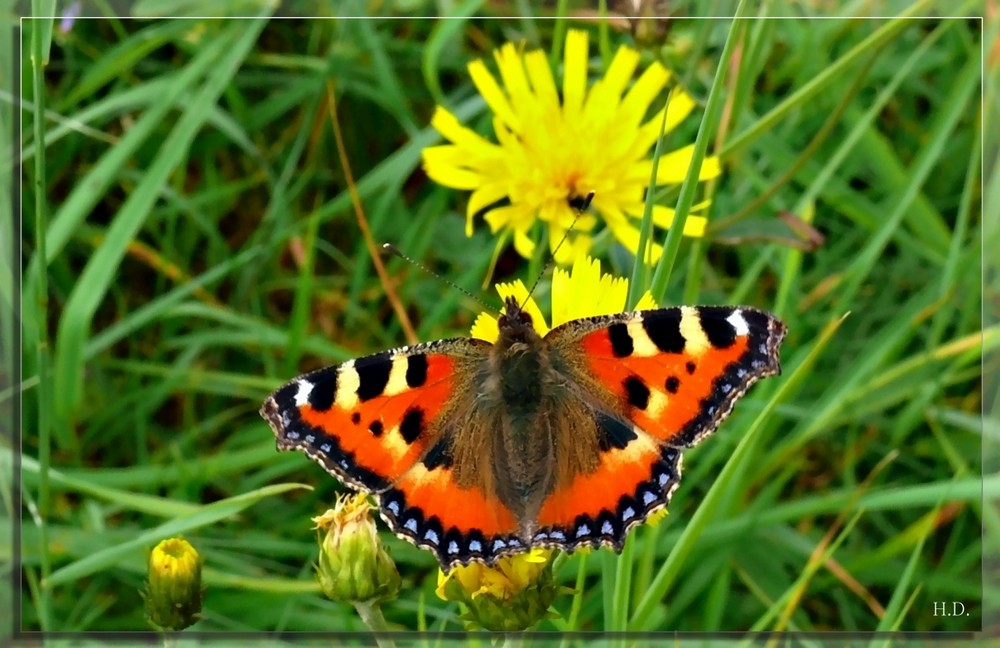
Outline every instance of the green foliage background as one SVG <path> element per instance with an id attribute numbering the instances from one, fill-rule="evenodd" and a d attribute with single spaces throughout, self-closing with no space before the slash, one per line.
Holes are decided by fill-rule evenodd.
<path id="1" fill-rule="evenodd" d="M 317 550 L 309 519 L 329 505 L 340 486 L 300 453 L 276 454 L 271 432 L 255 413 L 266 394 L 298 372 L 406 343 L 362 237 L 332 135 L 327 88 L 332 83 L 353 177 L 375 241 L 389 241 L 474 293 L 484 281 L 495 241 L 480 220 L 471 241 L 464 236 L 464 194 L 435 186 L 419 170 L 420 148 L 439 140 L 427 123 L 437 101 L 486 134 L 491 120 L 464 69 L 507 39 L 552 51 L 554 32 L 584 25 L 606 59 L 619 43 L 635 42 L 624 24 L 582 19 L 569 2 L 566 23 L 533 17 L 486 19 L 535 9 L 479 1 L 452 5 L 453 20 L 387 19 L 438 8 L 426 2 L 344 3 L 338 11 L 380 14 L 369 19 L 279 20 L 244 2 L 248 20 L 78 20 L 67 33 L 50 21 L 26 21 L 22 51 L 23 271 L 23 376 L 3 391 L 3 401 L 23 398 L 22 508 L 21 542 L 24 628 L 53 630 L 145 630 L 140 594 L 147 552 L 158 539 L 182 531 L 205 557 L 204 630 L 363 630 L 353 608 L 321 598 L 310 570 Z M 1000 491 L 995 475 L 980 481 L 982 436 L 998 437 L 980 416 L 981 355 L 997 346 L 1000 328 L 981 326 L 981 254 L 999 243 L 981 224 L 981 54 L 994 44 L 995 28 L 973 19 L 860 19 L 863 4 L 837 6 L 835 16 L 805 2 L 747 7 L 751 20 L 730 34 L 731 20 L 675 19 L 664 36 L 644 22 L 644 58 L 661 58 L 703 105 L 720 64 L 725 66 L 722 123 L 708 123 L 709 151 L 721 155 L 726 171 L 712 190 L 711 236 L 683 243 L 661 303 L 745 303 L 773 310 L 788 324 L 783 377 L 758 384 L 714 438 L 685 454 L 685 476 L 664 523 L 635 531 L 624 558 L 602 551 L 560 561 L 556 579 L 577 591 L 560 597 L 540 629 L 727 630 L 969 630 L 981 627 L 981 529 L 998 532 L 997 512 L 981 505 Z M 394 259 L 387 268 L 421 340 L 466 334 L 478 306 L 432 277 Z M 404 580 L 402 595 L 382 610 L 393 628 L 460 629 L 457 608 L 434 597 L 436 567 L 430 555 L 384 534 Z M 615 273 L 632 276 L 632 258 L 605 236 L 595 251 Z M 826 241 L 811 249 L 777 216 L 784 211 L 810 220 Z M 496 278 L 533 280 L 539 264 L 501 256 Z M 880 5 L 886 15 L 929 15 L 932 2 Z M 964 602 L 968 617 L 934 616 L 935 601 Z M 704 105 L 668 143 L 694 141 Z M 185 5 L 148 2 L 144 14 L 176 15 Z M 46 67 L 31 64 L 45 49 L 47 29 L 53 38 Z M 736 38 L 733 59 L 719 62 L 727 37 Z"/>

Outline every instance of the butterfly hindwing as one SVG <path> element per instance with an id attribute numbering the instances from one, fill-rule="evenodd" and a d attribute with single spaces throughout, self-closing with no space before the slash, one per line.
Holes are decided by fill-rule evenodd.
<path id="1" fill-rule="evenodd" d="M 610 546 L 620 551 L 629 530 L 666 505 L 679 483 L 681 472 L 681 454 L 679 449 L 664 444 L 615 413 L 597 407 L 588 409 L 591 420 L 589 426 L 597 440 L 597 462 L 589 468 L 569 473 L 543 501 L 536 519 L 537 528 L 532 538 L 534 542 L 548 546 L 557 546 L 570 550 L 582 546 Z M 566 439 L 566 445 L 580 443 L 581 434 L 579 429 L 576 436 Z M 564 454 L 568 453 L 568 448 L 560 446 L 559 451 Z"/>

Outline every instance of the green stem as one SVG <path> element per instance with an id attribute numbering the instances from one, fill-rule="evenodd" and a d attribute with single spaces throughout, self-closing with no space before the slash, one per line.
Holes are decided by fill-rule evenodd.
<path id="1" fill-rule="evenodd" d="M 395 644 L 391 639 L 384 636 L 380 636 L 379 633 L 384 633 L 390 630 L 378 604 L 370 603 L 354 602 L 354 606 L 364 623 L 376 634 L 374 638 L 379 648 L 395 648 Z"/>
<path id="2" fill-rule="evenodd" d="M 36 147 L 35 164 L 35 253 L 39 260 L 37 281 L 36 306 L 37 343 L 35 348 L 38 380 L 37 389 L 38 445 L 40 471 L 39 476 L 38 506 L 40 553 L 40 563 L 42 586 L 39 598 L 39 623 L 42 630 L 53 630 L 49 615 L 47 587 L 45 583 L 51 572 L 47 527 L 50 505 L 49 465 L 51 460 L 50 411 L 49 401 L 50 393 L 48 378 L 47 292 L 46 235 L 47 229 L 45 148 L 44 143 L 45 87 L 44 70 L 47 60 L 46 19 L 34 18 L 31 22 L 31 54 L 33 98 L 34 102 L 33 133 Z M 36 17 L 41 7 L 33 6 Z"/>

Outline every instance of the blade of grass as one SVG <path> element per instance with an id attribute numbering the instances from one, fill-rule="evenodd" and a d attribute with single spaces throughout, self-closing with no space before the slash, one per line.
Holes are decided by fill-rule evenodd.
<path id="1" fill-rule="evenodd" d="M 615 572 L 612 602 L 612 624 L 603 630 L 620 631 L 627 628 L 630 599 L 632 589 L 631 585 L 635 562 L 634 537 L 632 542 L 626 542 L 622 552 L 615 562 Z"/>
<path id="2" fill-rule="evenodd" d="M 103 87 L 120 79 L 122 70 L 132 68 L 139 62 L 150 57 L 154 51 L 179 39 L 192 28 L 192 22 L 183 20 L 168 20 L 154 22 L 105 51 L 101 57 L 87 66 L 85 74 L 57 104 L 56 110 L 63 112 L 85 100 L 90 98 Z"/>
<path id="3" fill-rule="evenodd" d="M 332 84 L 327 83 L 328 108 L 336 142 L 338 154 L 354 209 L 358 227 L 387 297 L 395 312 L 409 344 L 414 344 L 419 341 L 414 330 L 408 314 L 398 296 L 393 283 L 387 273 L 382 257 L 373 237 L 366 218 L 358 189 L 353 177 L 343 140 L 337 112 L 335 93 Z"/>
<path id="4" fill-rule="evenodd" d="M 47 473 L 47 477 L 53 486 L 60 491 L 78 493 L 93 496 L 126 509 L 161 517 L 172 517 L 188 514 L 197 510 L 198 506 L 161 497 L 142 494 L 100 485 L 87 479 L 72 476 L 53 469 L 44 472 L 40 461 L 36 461 L 30 457 L 22 456 L 20 460 L 25 484 L 33 484 L 41 481 L 42 475 Z M 0 453 L 0 463 L 9 465 L 13 460 L 8 449 L 2 449 Z M 45 548 L 45 537 L 40 528 L 40 541 Z M 47 552 L 43 550 L 40 555 L 44 557 Z"/>
<path id="5" fill-rule="evenodd" d="M 782 598 L 784 606 L 772 630 L 781 631 L 787 628 L 795 611 L 800 605 L 810 583 L 822 565 L 829 566 L 837 549 L 849 535 L 863 513 L 863 509 L 856 509 L 857 500 L 869 490 L 877 477 L 899 454 L 898 450 L 893 450 L 882 459 L 869 473 L 864 480 L 855 490 L 855 495 L 837 516 L 815 548 L 795 582 Z M 850 510 L 856 510 L 854 517 L 843 526 Z"/>
<path id="6" fill-rule="evenodd" d="M 918 0 L 867 38 L 853 47 L 839 59 L 826 67 L 809 82 L 803 86 L 745 130 L 728 140 L 723 150 L 719 151 L 718 155 L 723 158 L 749 144 L 763 133 L 770 131 L 793 110 L 807 104 L 809 100 L 829 85 L 832 79 L 841 74 L 844 69 L 851 66 L 864 57 L 881 48 L 912 24 L 910 17 L 924 15 L 936 0 Z"/>
<path id="7" fill-rule="evenodd" d="M 37 325 L 35 359 L 39 376 L 37 412 L 37 430 L 41 471 L 38 495 L 39 531 L 43 546 L 47 548 L 47 529 L 50 513 L 50 498 L 49 475 L 51 456 L 51 394 L 49 382 L 48 311 L 48 285 L 45 270 L 38 273 L 38 289 L 35 293 L 35 321 Z M 34 138 L 38 141 L 44 141 L 45 122 L 44 115 L 46 92 L 44 73 L 50 52 L 53 18 L 32 18 L 31 22 L 31 54 L 33 98 L 38 109 L 33 118 Z M 45 259 L 45 235 L 48 212 L 47 201 L 46 160 L 44 154 L 35 158 L 35 225 L 37 254 Z M 40 628 L 44 631 L 52 629 L 50 613 L 50 596 L 43 590 L 37 601 Z M 54 16 L 54 0 L 32 0 L 33 16 Z M 49 551 L 41 551 L 41 581 L 47 579 L 51 571 Z"/>
<path id="8" fill-rule="evenodd" d="M 747 23 L 743 18 L 749 9 L 750 3 L 745 0 L 740 0 L 720 57 L 706 103 L 705 114 L 699 126 L 689 168 L 680 189 L 672 223 L 667 232 L 662 254 L 654 272 L 650 289 L 653 298 L 659 303 L 664 303 L 671 273 L 680 247 L 684 226 L 693 204 L 699 181 L 702 163 L 706 156 L 709 143 L 713 133 L 719 123 L 724 102 L 722 88 L 733 49 L 741 39 Z"/>
<path id="9" fill-rule="evenodd" d="M 160 540 L 212 524 L 235 515 L 265 498 L 279 495 L 296 489 L 311 489 L 309 485 L 290 483 L 269 486 L 199 507 L 196 511 L 173 519 L 128 541 L 94 553 L 82 559 L 69 564 L 56 571 L 46 580 L 42 582 L 43 588 L 50 590 L 60 585 L 70 583 L 94 573 L 114 567 L 122 558 L 132 552 L 156 543 Z"/>
<path id="10" fill-rule="evenodd" d="M 868 277 L 895 231 L 900 224 L 949 142 L 949 138 L 954 128 L 965 114 L 965 109 L 979 82 L 980 65 L 978 60 L 970 60 L 959 72 L 948 96 L 941 104 L 945 107 L 928 134 L 927 144 L 919 153 L 910 170 L 909 181 L 899 197 L 893 201 L 894 208 L 886 218 L 882 226 L 859 253 L 847 271 L 838 291 L 839 299 L 833 310 L 839 310 L 852 303 L 864 280 Z"/>
<path id="11" fill-rule="evenodd" d="M 467 26 L 470 18 L 478 14 L 485 0 L 465 0 L 460 4 L 452 8 L 449 12 L 448 18 L 437 21 L 423 49 L 423 56 L 421 60 L 421 68 L 424 82 L 435 103 L 443 106 L 445 102 L 445 94 L 439 81 L 441 56 L 444 49 L 456 39 L 460 37 L 461 30 Z"/>
<path id="12" fill-rule="evenodd" d="M 302 244 L 304 254 L 294 292 L 292 312 L 286 328 L 288 332 L 288 345 L 285 354 L 282 375 L 291 376 L 296 372 L 301 356 L 304 338 L 306 334 L 307 323 L 311 310 L 314 287 L 314 274 L 319 226 L 318 215 L 315 208 L 307 218 L 308 226 Z"/>
<path id="13" fill-rule="evenodd" d="M 60 441 L 69 445 L 71 422 L 80 403 L 84 366 L 84 348 L 93 317 L 109 286 L 128 245 L 145 221 L 171 174 L 187 153 L 190 144 L 203 125 L 210 108 L 225 89 L 266 23 L 262 20 L 233 22 L 216 38 L 223 51 L 217 59 L 214 48 L 208 47 L 198 55 L 198 60 L 211 69 L 205 83 L 181 117 L 140 183 L 125 202 L 109 227 L 107 238 L 85 267 L 68 299 L 58 327 L 56 349 L 55 388 L 61 396 L 53 409 L 65 433 Z"/>
<path id="14" fill-rule="evenodd" d="M 643 212 L 640 224 L 639 239 L 629 286 L 629 292 L 626 304 L 627 309 L 633 309 L 641 298 L 648 286 L 648 270 L 647 263 L 640 260 L 649 260 L 650 252 L 649 245 L 653 228 L 652 219 L 653 206 L 655 199 L 655 191 L 648 189 L 645 196 Z M 668 95 L 664 105 L 659 134 L 655 143 L 652 159 L 650 178 L 647 187 L 656 187 L 656 180 L 663 147 L 669 108 L 673 94 L 672 90 Z"/>
<path id="15" fill-rule="evenodd" d="M 879 622 L 876 631 L 885 632 L 898 627 L 902 620 L 902 616 L 908 588 L 915 575 L 918 562 L 927 537 L 933 529 L 933 517 L 929 517 L 920 540 L 915 545 L 907 564 L 897 583 L 892 596 L 886 608 L 886 613 Z M 935 514 L 940 508 L 940 503 L 935 509 Z M 884 645 L 888 648 L 891 644 L 887 641 Z"/>

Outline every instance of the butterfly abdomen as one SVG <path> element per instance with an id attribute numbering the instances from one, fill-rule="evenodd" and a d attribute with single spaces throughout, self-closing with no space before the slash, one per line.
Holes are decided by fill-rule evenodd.
<path id="1" fill-rule="evenodd" d="M 548 348 L 532 326 L 530 317 L 522 311 L 514 310 L 513 316 L 502 318 L 498 338 L 490 354 L 488 370 L 484 372 L 482 380 L 483 405 L 494 412 L 495 429 L 491 430 L 488 442 L 492 472 L 496 479 L 495 488 L 499 499 L 522 520 L 532 520 L 544 498 L 555 485 L 555 440 L 550 417 L 558 389 L 558 383 L 552 370 Z"/>

